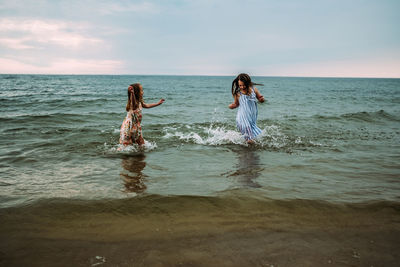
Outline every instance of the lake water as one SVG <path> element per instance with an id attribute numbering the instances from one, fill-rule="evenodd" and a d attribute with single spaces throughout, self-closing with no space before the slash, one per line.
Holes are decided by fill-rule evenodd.
<path id="1" fill-rule="evenodd" d="M 44 75 L 0 75 L 0 207 L 10 207 L 28 204 L 40 200 L 57 198 L 87 200 L 101 200 L 133 198 L 143 195 L 182 196 L 220 196 L 238 194 L 274 199 L 327 201 L 331 202 L 400 201 L 400 79 L 252 77 L 253 81 L 265 86 L 257 86 L 267 101 L 259 104 L 258 126 L 263 130 L 255 145 L 248 146 L 236 128 L 235 122 L 236 110 L 230 110 L 227 105 L 232 102 L 231 85 L 233 77 L 185 76 L 116 76 Z M 125 109 L 128 84 L 139 82 L 143 85 L 145 103 L 153 103 L 164 97 L 166 102 L 158 107 L 143 110 L 142 128 L 146 144 L 142 149 L 134 146 L 118 151 L 119 129 L 126 114 Z"/>

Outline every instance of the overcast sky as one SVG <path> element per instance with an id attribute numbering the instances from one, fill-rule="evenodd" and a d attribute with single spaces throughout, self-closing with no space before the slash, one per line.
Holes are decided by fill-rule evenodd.
<path id="1" fill-rule="evenodd" d="M 263 76 L 384 77 L 400 77 L 400 0 L 300 0 L 295 1 L 249 0 L 159 0 L 139 1 L 117 0 L 24 0 L 0 0 L 0 73 L 81 74 L 150 74 L 195 75 L 236 75 L 240 72 Z"/>

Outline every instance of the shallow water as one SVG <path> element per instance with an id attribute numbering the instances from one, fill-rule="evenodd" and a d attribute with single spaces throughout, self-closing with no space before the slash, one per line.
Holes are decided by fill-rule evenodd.
<path id="1" fill-rule="evenodd" d="M 19 206 L 0 209 L 0 265 L 11 266 L 223 266 L 397 266 L 399 261 L 400 215 L 400 203 L 385 201 L 370 203 L 332 203 L 315 200 L 275 200 L 266 198 L 249 191 L 237 189 L 217 196 L 164 196 L 143 194 L 133 198 L 99 200 L 45 199 Z"/>
<path id="2" fill-rule="evenodd" d="M 400 79 L 283 78 L 279 77 L 253 77 L 254 82 L 265 84 L 258 87 L 268 101 L 259 105 L 258 126 L 264 131 L 254 146 L 248 146 L 236 129 L 235 122 L 236 111 L 226 108 L 232 100 L 230 88 L 233 77 L 173 76 L 92 76 L 0 75 L 0 199 L 1 207 L 10 207 L 50 198 L 97 200 L 129 198 L 147 194 L 164 195 L 220 196 L 232 192 L 241 192 L 271 199 L 298 199 L 337 202 L 400 201 Z M 144 86 L 144 98 L 147 103 L 157 102 L 160 97 L 167 99 L 162 106 L 144 110 L 142 123 L 146 146 L 142 150 L 134 146 L 118 151 L 119 127 L 125 115 L 127 85 L 138 81 Z"/>

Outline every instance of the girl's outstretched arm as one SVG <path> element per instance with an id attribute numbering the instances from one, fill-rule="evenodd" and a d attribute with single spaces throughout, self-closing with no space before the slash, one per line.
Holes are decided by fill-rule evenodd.
<path id="1" fill-rule="evenodd" d="M 261 95 L 261 94 L 258 90 L 257 88 L 254 88 L 255 93 L 257 98 L 259 101 L 260 102 L 264 102 L 265 100 L 263 95 Z"/>
<path id="2" fill-rule="evenodd" d="M 237 108 L 239 105 L 239 98 L 237 94 L 235 94 L 234 97 L 234 102 L 229 105 L 229 108 L 232 109 Z"/>
<path id="3" fill-rule="evenodd" d="M 159 102 L 155 103 L 147 104 L 143 102 L 142 105 L 143 108 L 152 108 L 160 105 L 166 100 L 164 99 L 160 99 Z"/>

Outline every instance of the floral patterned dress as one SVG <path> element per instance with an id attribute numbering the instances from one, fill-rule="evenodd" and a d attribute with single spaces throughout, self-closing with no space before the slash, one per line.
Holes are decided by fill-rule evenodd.
<path id="1" fill-rule="evenodd" d="M 131 145 L 137 143 L 137 142 L 142 136 L 141 119 L 142 121 L 142 107 L 140 103 L 139 109 L 133 110 L 128 111 L 126 117 L 123 122 L 120 131 L 120 138 L 119 143 L 125 145 Z"/>

